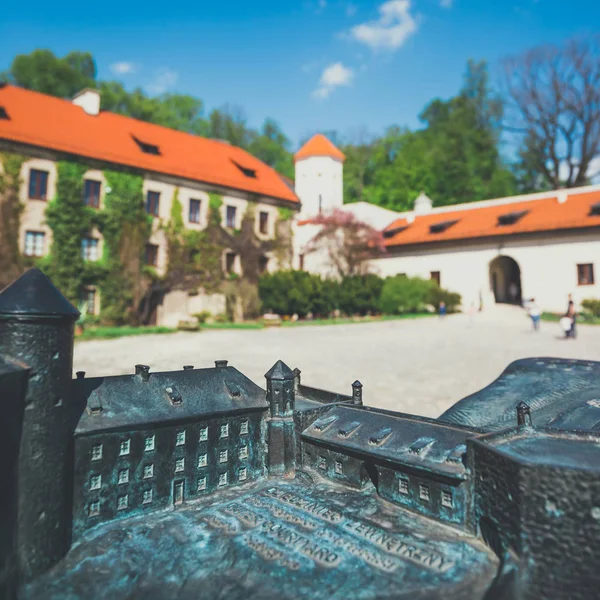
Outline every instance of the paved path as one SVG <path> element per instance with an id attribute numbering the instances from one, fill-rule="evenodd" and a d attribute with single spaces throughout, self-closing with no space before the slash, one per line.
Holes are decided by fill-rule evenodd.
<path id="1" fill-rule="evenodd" d="M 579 326 L 577 340 L 563 340 L 557 323 L 542 323 L 540 333 L 532 332 L 529 320 L 520 308 L 500 306 L 474 316 L 456 315 L 442 321 L 436 318 L 383 322 L 379 323 L 252 330 L 217 330 L 80 342 L 75 347 L 75 370 L 85 370 L 88 376 L 131 373 L 136 363 L 149 364 L 154 371 L 177 369 L 188 363 L 200 367 L 211 366 L 214 359 L 225 359 L 260 385 L 264 385 L 264 374 L 279 357 L 292 368 L 300 367 L 304 384 L 350 393 L 352 381 L 359 379 L 364 385 L 365 404 L 436 417 L 458 400 L 492 382 L 509 363 L 518 358 L 546 356 L 600 360 L 600 326 Z"/>

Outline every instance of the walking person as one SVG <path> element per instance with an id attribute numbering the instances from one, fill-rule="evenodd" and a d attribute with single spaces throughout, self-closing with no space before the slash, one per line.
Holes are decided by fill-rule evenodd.
<path id="1" fill-rule="evenodd" d="M 571 321 L 571 326 L 569 330 L 566 334 L 566 337 L 574 339 L 576 338 L 576 311 L 575 304 L 572 297 L 572 294 L 568 294 L 568 307 L 566 315 Z"/>
<path id="2" fill-rule="evenodd" d="M 511 281 L 509 285 L 508 290 L 510 301 L 510 303 L 515 304 L 517 303 L 518 291 L 518 287 L 514 281 Z"/>
<path id="3" fill-rule="evenodd" d="M 535 300 L 535 298 L 531 298 L 528 302 L 528 312 L 533 324 L 534 331 L 539 331 L 539 325 L 541 317 L 541 311 Z"/>
<path id="4" fill-rule="evenodd" d="M 439 305 L 439 317 L 442 319 L 446 316 L 447 312 L 447 310 L 445 302 L 441 301 Z"/>

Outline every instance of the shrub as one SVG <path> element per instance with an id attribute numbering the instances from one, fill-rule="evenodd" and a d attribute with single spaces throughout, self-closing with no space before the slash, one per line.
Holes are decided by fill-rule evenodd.
<path id="1" fill-rule="evenodd" d="M 192 316 L 196 318 L 198 322 L 198 323 L 205 324 L 208 319 L 212 317 L 212 313 L 209 311 L 205 310 L 198 313 L 193 314 Z"/>
<path id="2" fill-rule="evenodd" d="M 424 312 L 427 306 L 430 302 L 432 291 L 435 284 L 434 282 L 416 277 L 411 278 L 403 275 L 396 276 L 387 278 L 383 286 L 379 304 L 381 311 L 388 314 L 396 314 L 418 312 Z"/>
<path id="3" fill-rule="evenodd" d="M 441 302 L 444 302 L 448 313 L 457 312 L 461 304 L 462 299 L 460 294 L 446 290 L 435 285 L 431 291 L 430 298 L 430 302 L 438 311 Z"/>
<path id="4" fill-rule="evenodd" d="M 584 310 L 590 313 L 595 317 L 600 317 L 600 299 L 584 299 L 581 304 Z"/>
<path id="5" fill-rule="evenodd" d="M 364 316 L 368 313 L 375 313 L 379 312 L 379 301 L 384 283 L 382 278 L 374 274 L 369 274 L 365 275 L 349 276 L 344 278 L 339 285 L 338 299 L 339 297 L 338 306 L 342 312 L 349 315 L 359 314 Z"/>

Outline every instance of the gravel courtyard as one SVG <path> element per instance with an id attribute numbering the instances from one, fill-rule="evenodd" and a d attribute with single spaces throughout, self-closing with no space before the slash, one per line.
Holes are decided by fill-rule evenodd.
<path id="1" fill-rule="evenodd" d="M 363 383 L 365 404 L 434 417 L 440 414 L 459 399 L 486 386 L 498 376 L 510 362 L 519 358 L 544 356 L 600 360 L 600 326 L 579 326 L 577 340 L 563 340 L 557 323 L 542 323 L 540 332 L 534 333 L 523 309 L 499 305 L 475 316 L 457 315 L 441 320 L 437 318 L 391 321 L 378 323 L 251 330 L 214 330 L 191 333 L 152 335 L 76 343 L 74 370 L 86 370 L 86 376 L 114 375 L 133 372 L 135 363 L 147 364 L 155 371 L 179 369 L 186 363 L 199 367 L 212 366 L 215 359 L 224 359 L 264 387 L 264 374 L 279 357 L 292 368 L 300 367 L 304 384 L 350 394 L 352 381 L 358 379 Z"/>

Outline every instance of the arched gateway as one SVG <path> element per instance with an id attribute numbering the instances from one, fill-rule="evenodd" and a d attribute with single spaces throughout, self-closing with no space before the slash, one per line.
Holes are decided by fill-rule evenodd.
<path id="1" fill-rule="evenodd" d="M 489 268 L 490 278 L 490 286 L 494 296 L 496 303 L 521 304 L 522 299 L 521 276 L 520 268 L 517 262 L 512 258 L 508 256 L 499 256 L 490 262 Z"/>

